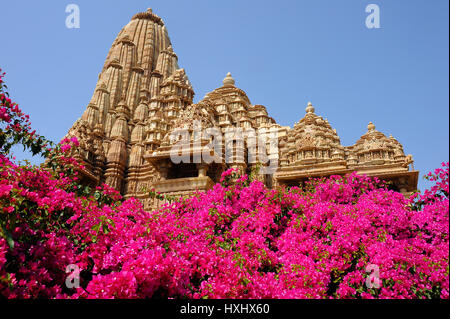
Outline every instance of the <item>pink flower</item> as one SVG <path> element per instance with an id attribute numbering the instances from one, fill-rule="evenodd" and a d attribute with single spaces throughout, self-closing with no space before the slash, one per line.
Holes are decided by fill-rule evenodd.
<path id="1" fill-rule="evenodd" d="M 7 206 L 9 207 L 5 207 L 3 208 L 4 212 L 9 213 L 10 213 L 14 212 L 15 208 L 12 206 Z"/>
<path id="2" fill-rule="evenodd" d="M 61 146 L 61 150 L 64 152 L 66 152 L 71 149 L 71 146 L 69 144 L 65 144 Z"/>
<path id="3" fill-rule="evenodd" d="M 69 140 L 76 146 L 79 146 L 79 142 L 77 138 L 74 136 Z"/>

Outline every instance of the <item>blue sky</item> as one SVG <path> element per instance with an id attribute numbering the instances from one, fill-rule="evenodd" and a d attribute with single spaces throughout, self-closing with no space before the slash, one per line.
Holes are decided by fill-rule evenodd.
<path id="1" fill-rule="evenodd" d="M 307 101 L 312 101 L 318 114 L 328 119 L 339 135 L 343 145 L 351 145 L 365 132 L 369 121 L 373 121 L 379 131 L 395 136 L 404 146 L 405 153 L 414 155 L 416 169 L 420 170 L 422 175 L 449 159 L 449 33 L 448 0 L 423 1 L 415 0 L 376 1 L 372 0 L 282 0 L 276 1 L 254 0 L 240 1 L 236 0 L 220 1 L 204 0 L 114 1 L 110 0 L 30 1 L 3 1 L 0 5 L 0 67 L 8 73 L 6 79 L 12 97 L 30 117 L 38 132 L 56 141 L 62 138 L 73 123 L 82 114 L 90 99 L 108 51 L 117 34 L 135 13 L 150 7 L 164 19 L 181 67 L 185 68 L 196 92 L 196 101 L 220 85 L 226 73 L 231 71 L 238 86 L 245 90 L 253 104 L 263 104 L 279 124 L 291 126 L 304 116 Z M 71 3 L 79 5 L 81 12 L 81 29 L 67 29 L 65 7 Z M 381 29 L 367 29 L 365 7 L 372 2 L 380 7 Z M 429 184 L 421 178 L 418 187 L 425 188 Z M 18 152 L 19 159 L 27 156 Z"/>

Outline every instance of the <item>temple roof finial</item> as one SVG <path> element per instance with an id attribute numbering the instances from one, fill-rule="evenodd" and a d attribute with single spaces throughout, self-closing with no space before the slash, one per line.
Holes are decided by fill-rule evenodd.
<path id="1" fill-rule="evenodd" d="M 374 131 L 375 129 L 375 125 L 371 122 L 370 121 L 367 127 L 369 131 Z"/>
<path id="2" fill-rule="evenodd" d="M 306 113 L 314 113 L 315 109 L 311 102 L 308 102 L 306 109 Z"/>
<path id="3" fill-rule="evenodd" d="M 233 86 L 235 85 L 235 81 L 230 72 L 228 72 L 224 80 L 223 81 L 224 86 Z"/>
<path id="4" fill-rule="evenodd" d="M 160 17 L 155 14 L 151 8 L 146 8 L 148 9 L 144 12 L 142 12 L 135 14 L 132 18 L 132 20 L 139 19 L 145 19 L 150 20 L 156 23 L 161 26 L 164 26 L 164 23 Z"/>

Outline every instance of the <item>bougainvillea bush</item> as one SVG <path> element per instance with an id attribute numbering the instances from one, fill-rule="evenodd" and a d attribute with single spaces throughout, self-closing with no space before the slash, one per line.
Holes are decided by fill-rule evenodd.
<path id="1" fill-rule="evenodd" d="M 44 139 L 30 134 L 28 126 L 19 131 L 26 145 L 34 145 L 36 153 L 45 152 L 48 159 L 41 167 L 16 164 L 0 145 L 0 296 L 8 298 L 449 298 L 449 164 L 445 163 L 426 177 L 436 184 L 430 189 L 407 198 L 389 189 L 381 181 L 354 174 L 310 181 L 307 187 L 269 190 L 262 183 L 247 176 L 235 176 L 232 170 L 225 172 L 220 182 L 207 192 L 195 194 L 189 198 L 171 199 L 158 210 L 147 213 L 137 199 L 124 200 L 118 193 L 106 186 L 93 190 L 77 184 L 77 164 L 66 155 L 69 150 L 77 145 L 76 139 L 65 140 L 49 149 Z M 3 140 L 21 143 L 7 127 L 15 117 L 17 128 L 22 127 L 21 110 L 0 90 L 0 135 L 5 134 Z M 81 271 L 79 288 L 66 285 L 68 265 L 77 265 Z"/>

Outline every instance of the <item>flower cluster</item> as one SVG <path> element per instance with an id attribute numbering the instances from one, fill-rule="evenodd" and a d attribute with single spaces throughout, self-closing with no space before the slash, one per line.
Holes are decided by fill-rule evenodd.
<path id="1" fill-rule="evenodd" d="M 94 277 L 75 297 L 104 298 L 142 298 L 146 297 L 189 298 L 448 298 L 448 197 L 426 205 L 422 211 L 411 210 L 411 200 L 398 193 L 380 187 L 371 179 L 353 174 L 345 177 L 334 177 L 316 185 L 314 192 L 305 192 L 297 188 L 278 190 L 267 190 L 262 183 L 255 181 L 246 186 L 245 177 L 231 186 L 216 184 L 212 190 L 167 204 L 159 210 L 147 214 L 136 200 L 125 201 L 116 213 L 109 214 L 108 232 L 91 232 L 96 242 L 86 242 L 88 248 L 83 259 L 84 267 L 89 259 Z M 368 265 L 376 265 L 379 269 L 381 286 L 377 288 L 366 285 Z M 74 227 L 79 234 L 88 232 L 96 223 L 85 220 Z M 437 170 L 442 177 L 448 178 L 448 168 Z"/>

